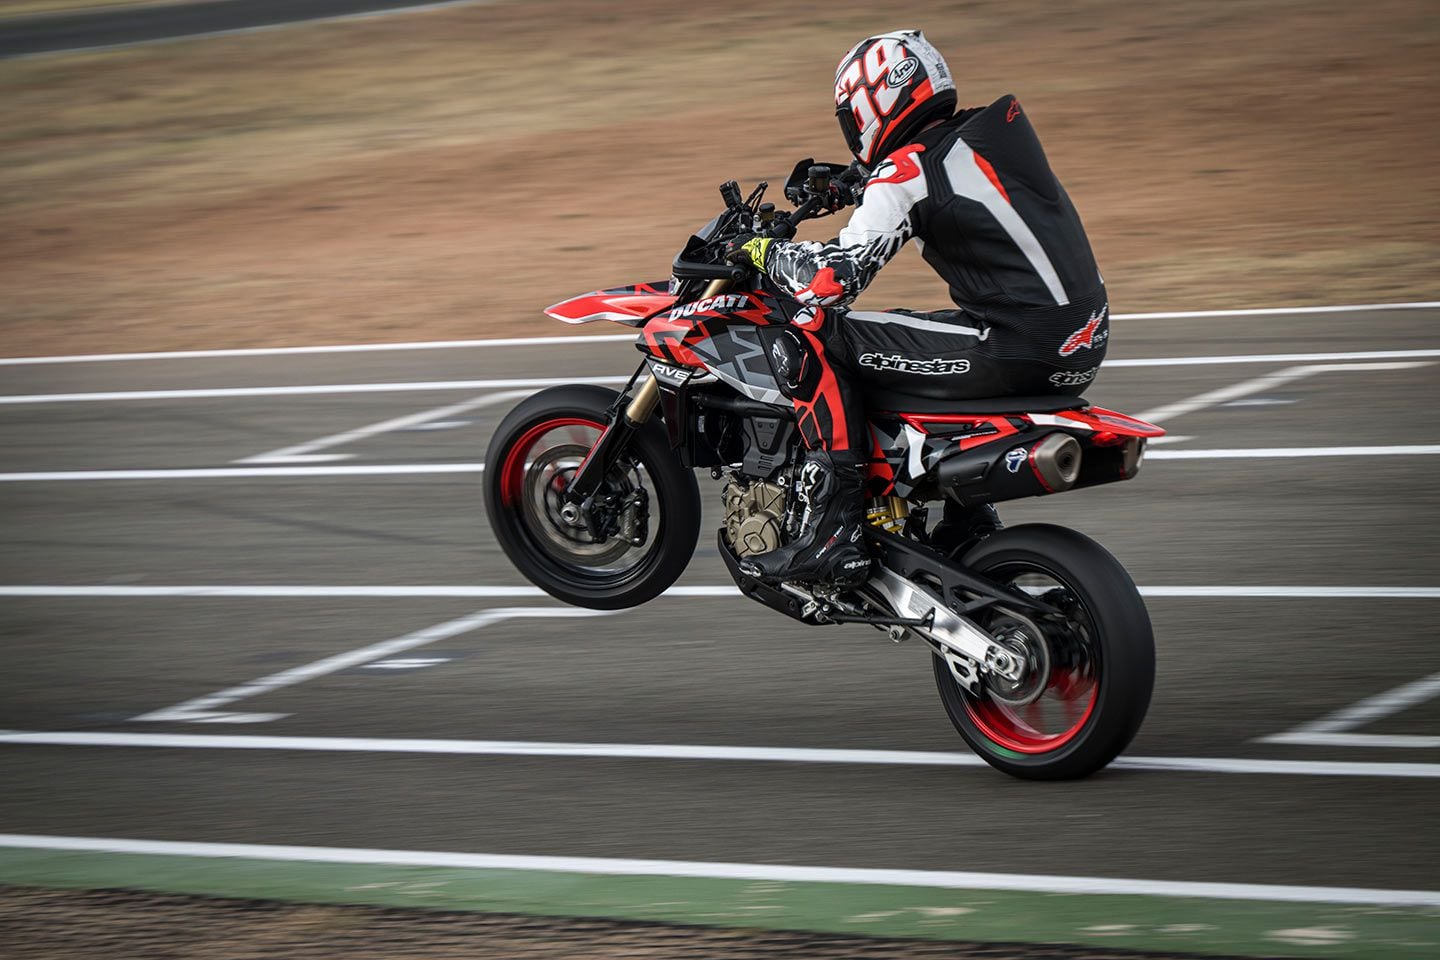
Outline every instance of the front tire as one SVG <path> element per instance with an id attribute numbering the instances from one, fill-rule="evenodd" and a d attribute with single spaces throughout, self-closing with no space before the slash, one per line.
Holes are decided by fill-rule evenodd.
<path id="1" fill-rule="evenodd" d="M 934 670 L 941 699 L 956 729 L 977 754 L 999 770 L 1024 779 L 1053 780 L 1082 778 L 1106 766 L 1131 742 L 1147 712 L 1154 684 L 1155 658 L 1153 634 L 1147 610 L 1129 574 L 1109 552 L 1087 536 L 1060 526 L 1033 524 L 1000 530 L 968 550 L 960 561 L 968 570 L 1006 587 L 1021 589 L 1062 610 L 1064 616 L 1030 619 L 995 610 L 976 615 L 977 622 L 997 636 L 1008 632 L 1021 645 L 1037 629 L 1043 635 L 1044 687 L 1040 692 L 985 686 L 975 695 L 958 684 L 942 657 L 935 657 Z"/>
<path id="2" fill-rule="evenodd" d="M 504 552 L 526 578 L 556 599 L 582 607 L 607 610 L 634 607 L 659 595 L 680 576 L 694 552 L 701 521 L 701 499 L 693 472 L 681 466 L 659 421 L 652 419 L 635 431 L 622 458 L 604 481 L 606 491 L 621 499 L 641 491 L 646 500 L 646 541 L 637 547 L 614 535 L 597 544 L 583 527 L 560 516 L 560 493 L 604 429 L 618 393 L 595 385 L 569 385 L 549 388 L 526 399 L 507 415 L 493 436 L 485 459 L 484 498 L 488 519 Z"/>

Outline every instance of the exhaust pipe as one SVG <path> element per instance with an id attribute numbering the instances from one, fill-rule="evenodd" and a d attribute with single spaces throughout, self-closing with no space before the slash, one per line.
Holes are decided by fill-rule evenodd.
<path id="1" fill-rule="evenodd" d="M 964 507 L 986 502 L 998 502 L 1066 491 L 1074 487 L 1080 476 L 1082 460 L 1082 446 L 1073 436 L 1060 432 L 1051 432 L 1038 437 L 1032 435 L 1013 446 L 988 445 L 954 455 L 941 462 L 936 469 L 937 478 L 944 493 Z"/>
<path id="2" fill-rule="evenodd" d="M 1081 459 L 1081 448 L 1079 442 L 1070 434 L 1052 433 L 1030 448 L 1028 454 L 1029 464 L 1047 493 L 1062 492 L 1073 487 L 1079 475 Z M 1015 450 L 1026 450 L 1024 446 Z"/>

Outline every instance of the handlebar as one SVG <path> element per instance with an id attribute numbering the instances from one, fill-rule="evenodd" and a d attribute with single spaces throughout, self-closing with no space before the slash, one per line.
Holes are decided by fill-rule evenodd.
<path id="1" fill-rule="evenodd" d="M 708 280 L 721 279 L 736 282 L 744 280 L 748 272 L 747 268 L 736 264 L 724 263 L 715 264 L 677 259 L 672 264 L 672 275 L 678 279 L 703 279 Z"/>

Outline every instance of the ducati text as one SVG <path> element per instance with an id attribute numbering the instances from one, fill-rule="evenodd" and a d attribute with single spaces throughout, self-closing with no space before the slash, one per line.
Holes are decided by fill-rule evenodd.
<path id="1" fill-rule="evenodd" d="M 671 319 L 678 319 L 704 312 L 721 312 L 738 310 L 748 305 L 749 301 L 748 297 L 743 295 L 723 295 L 703 299 L 676 307 L 670 312 Z"/>

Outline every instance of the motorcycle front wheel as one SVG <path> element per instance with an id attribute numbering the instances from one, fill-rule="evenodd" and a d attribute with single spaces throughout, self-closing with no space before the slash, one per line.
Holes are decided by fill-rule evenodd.
<path id="1" fill-rule="evenodd" d="M 966 689 L 956 680 L 944 658 L 934 657 L 934 670 L 940 695 L 952 723 L 972 749 L 995 768 L 1019 778 L 1043 780 L 1080 779 L 1106 766 L 1131 742 L 1147 711 L 1154 683 L 1155 657 L 1153 634 L 1147 610 L 1128 572 L 1106 549 L 1082 534 L 1059 526 L 1034 524 L 1000 530 L 967 551 L 959 561 L 965 568 L 1005 588 L 1028 594 L 1059 611 L 1043 617 L 997 606 L 973 615 L 976 622 L 1028 660 L 1029 675 L 1013 686 L 982 677 L 977 693 Z"/>
<path id="2" fill-rule="evenodd" d="M 684 570 L 695 549 L 701 521 L 701 500 L 694 474 L 679 463 L 660 422 L 653 419 L 634 432 L 628 446 L 595 495 L 613 506 L 608 528 L 626 526 L 640 543 L 632 543 L 615 529 L 598 539 L 585 521 L 565 517 L 565 487 L 603 431 L 617 392 L 597 386 L 577 384 L 550 388 L 525 399 L 505 417 L 492 438 L 486 457 L 484 499 L 488 519 L 504 552 L 526 578 L 556 599 L 591 609 L 622 609 L 644 603 L 667 589 Z"/>

